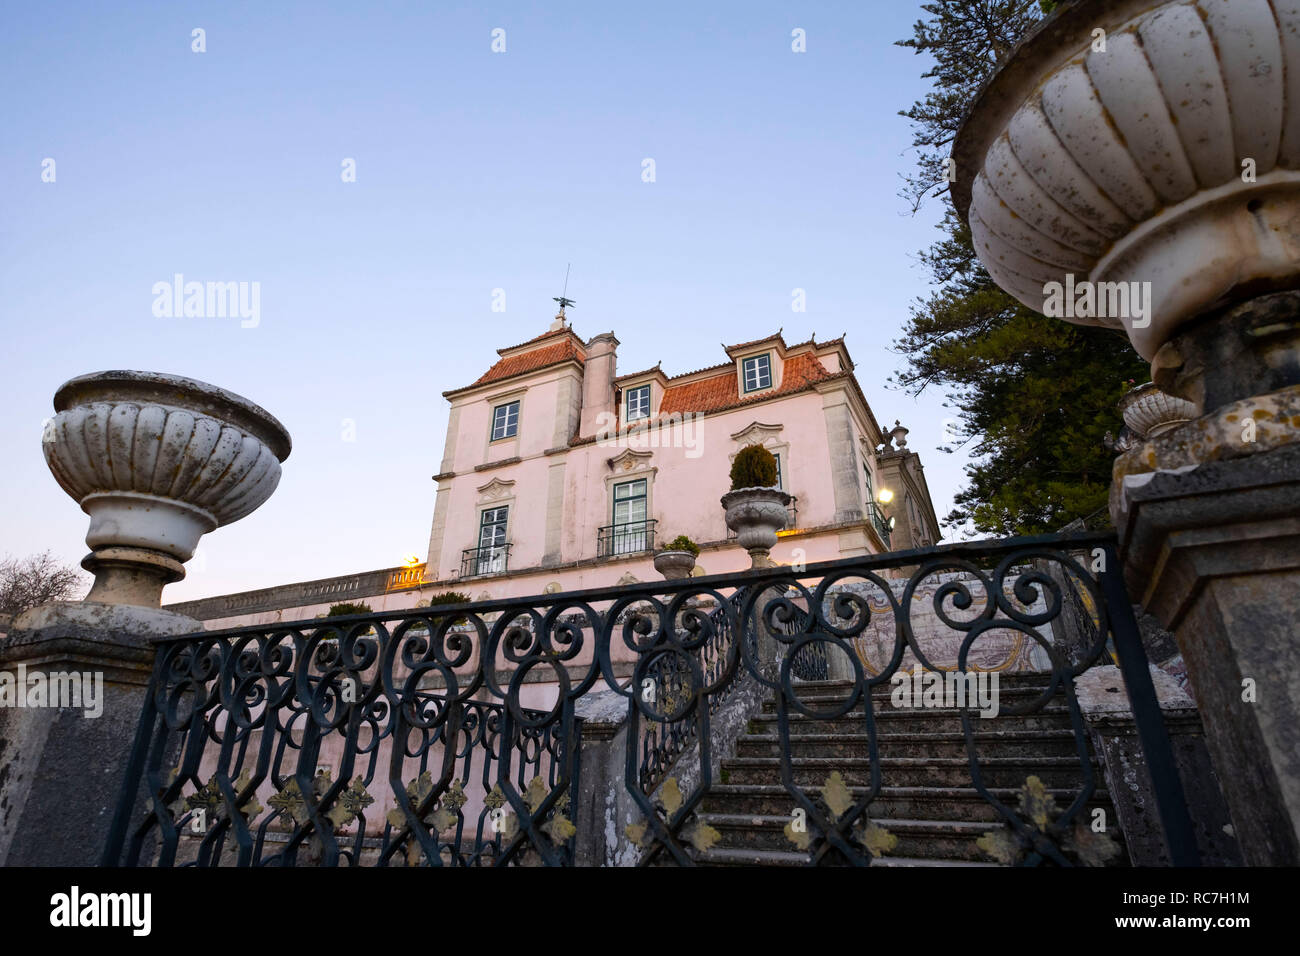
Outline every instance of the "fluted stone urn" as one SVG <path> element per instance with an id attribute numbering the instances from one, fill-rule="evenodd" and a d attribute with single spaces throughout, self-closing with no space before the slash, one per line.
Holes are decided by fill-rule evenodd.
<path id="1" fill-rule="evenodd" d="M 667 580 L 680 580 L 691 576 L 696 564 L 696 555 L 689 551 L 683 550 L 664 550 L 658 552 L 654 555 L 653 562 L 655 569 Z"/>
<path id="2" fill-rule="evenodd" d="M 182 579 L 201 535 L 249 515 L 273 494 L 291 447 L 290 435 L 279 421 L 255 403 L 216 386 L 173 375 L 133 371 L 108 371 L 76 377 L 58 388 L 53 402 L 57 413 L 44 430 L 42 445 L 47 464 L 62 488 L 78 502 L 91 519 L 86 541 L 92 550 L 81 564 L 96 577 L 86 601 L 159 608 L 163 585 Z"/>
<path id="3" fill-rule="evenodd" d="M 722 496 L 721 503 L 724 509 L 727 527 L 736 532 L 738 544 L 749 552 L 753 568 L 771 566 L 770 551 L 777 541 L 777 533 L 786 527 L 791 496 L 776 488 L 748 487 L 734 490 Z"/>
<path id="4" fill-rule="evenodd" d="M 1126 425 L 1139 438 L 1157 437 L 1183 425 L 1197 417 L 1195 406 L 1190 402 L 1164 392 L 1152 383 L 1146 383 L 1131 390 L 1122 397 L 1119 403 L 1119 409 Z"/>
<path id="5" fill-rule="evenodd" d="M 1300 864 L 1300 704 L 1290 683 L 1300 664 L 1294 625 L 1300 618 L 1300 2 L 1293 0 L 1077 0 L 1063 5 L 1010 55 L 978 95 L 954 143 L 953 203 L 969 223 L 976 251 L 996 283 L 1029 307 L 1067 321 L 1124 329 L 1137 352 L 1150 361 L 1155 387 L 1190 404 L 1192 420 L 1139 442 L 1116 459 L 1110 504 L 1130 595 L 1174 633 L 1182 650 L 1246 862 Z"/>

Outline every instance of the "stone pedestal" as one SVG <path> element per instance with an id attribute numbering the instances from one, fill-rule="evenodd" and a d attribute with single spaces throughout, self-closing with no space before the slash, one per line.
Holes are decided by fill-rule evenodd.
<path id="1" fill-rule="evenodd" d="M 1197 420 L 1131 449 L 1116 461 L 1111 502 L 1130 594 L 1174 634 L 1183 655 L 1245 863 L 1252 865 L 1300 865 L 1300 696 L 1295 679 L 1300 670 L 1300 645 L 1296 629 L 1300 616 L 1300 385 L 1230 401 Z M 1222 381 L 1195 390 L 1224 397 Z"/>
<path id="2" fill-rule="evenodd" d="M 10 700 L 0 708 L 0 866 L 96 866 L 109 831 L 132 748 L 154 658 L 152 638 L 200 631 L 203 625 L 192 619 L 164 611 L 124 605 L 60 602 L 19 614 L 7 638 L 0 642 L 0 675 L 8 675 L 10 692 L 26 691 L 23 707 Z M 37 685 L 45 684 L 45 695 L 36 694 Z M 60 702 L 79 706 L 51 706 Z"/>
<path id="3" fill-rule="evenodd" d="M 1076 692 L 1093 745 L 1104 765 L 1107 789 L 1115 807 L 1131 863 L 1135 866 L 1167 866 L 1171 863 L 1157 809 L 1154 789 L 1119 667 L 1111 665 L 1090 668 L 1076 680 Z M 1171 676 L 1152 664 L 1150 670 L 1193 826 L 1201 863 L 1210 866 L 1240 865 L 1241 859 L 1238 843 L 1205 740 L 1203 728 L 1194 704 Z"/>

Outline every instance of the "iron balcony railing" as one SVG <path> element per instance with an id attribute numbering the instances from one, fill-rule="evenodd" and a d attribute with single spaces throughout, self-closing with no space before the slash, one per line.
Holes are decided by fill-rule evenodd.
<path id="1" fill-rule="evenodd" d="M 867 514 L 872 524 L 887 548 L 891 547 L 891 529 L 879 506 L 874 501 L 868 504 Z"/>
<path id="2" fill-rule="evenodd" d="M 508 561 L 512 543 L 507 543 L 502 545 L 465 549 L 462 554 L 460 577 L 465 578 L 505 572 L 508 568 Z"/>
<path id="3" fill-rule="evenodd" d="M 644 520 L 598 528 L 597 557 L 606 557 L 640 553 L 654 550 L 656 520 Z"/>

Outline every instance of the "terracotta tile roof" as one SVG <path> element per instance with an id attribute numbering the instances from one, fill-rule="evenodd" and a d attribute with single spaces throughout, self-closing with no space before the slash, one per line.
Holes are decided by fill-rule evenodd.
<path id="1" fill-rule="evenodd" d="M 564 340 L 522 353 L 501 358 L 483 375 L 468 386 L 444 392 L 445 397 L 490 383 L 506 379 L 569 361 L 585 362 L 585 353 L 577 344 L 573 337 L 566 336 Z"/>
<path id="2" fill-rule="evenodd" d="M 661 363 L 657 363 L 655 366 L 639 371 L 620 375 L 613 380 L 617 383 L 632 378 L 657 372 L 662 372 Z"/>
<path id="3" fill-rule="evenodd" d="M 815 356 L 810 353 L 793 357 L 785 362 L 781 384 L 777 388 L 741 397 L 733 364 L 728 364 L 726 373 L 674 386 L 670 385 L 665 391 L 660 408 L 660 415 L 691 412 L 709 413 L 806 390 L 816 384 L 839 376 L 828 371 Z"/>
<path id="4" fill-rule="evenodd" d="M 724 350 L 729 352 L 740 349 L 774 340 L 780 340 L 783 348 L 785 348 L 784 339 L 782 333 L 784 329 L 779 329 L 778 332 L 769 335 L 759 339 L 728 346 L 724 344 Z"/>
<path id="5" fill-rule="evenodd" d="M 567 333 L 572 334 L 572 329 L 567 326 L 561 329 L 546 332 L 522 343 L 512 346 L 496 349 L 499 355 L 517 348 L 539 342 L 553 336 L 563 335 Z"/>

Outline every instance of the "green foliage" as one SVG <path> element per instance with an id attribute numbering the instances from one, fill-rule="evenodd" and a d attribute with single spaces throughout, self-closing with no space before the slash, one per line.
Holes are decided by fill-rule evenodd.
<path id="1" fill-rule="evenodd" d="M 472 599 L 469 595 L 461 592 L 449 591 L 429 597 L 429 604 L 432 606 L 448 604 L 470 603 Z"/>
<path id="2" fill-rule="evenodd" d="M 758 445 L 750 445 L 742 449 L 733 461 L 730 472 L 731 490 L 754 487 L 770 488 L 775 486 L 777 481 L 775 458 L 768 450 Z"/>
<path id="3" fill-rule="evenodd" d="M 690 538 L 684 535 L 679 535 L 665 545 L 665 550 L 678 551 L 685 551 L 690 553 L 695 556 L 698 556 L 700 548 Z"/>
<path id="4" fill-rule="evenodd" d="M 326 617 L 332 617 L 362 614 L 373 613 L 373 609 L 368 604 L 362 603 L 339 603 L 331 606 L 327 612 Z"/>
<path id="5" fill-rule="evenodd" d="M 1102 444 L 1106 432 L 1118 433 L 1121 421 L 1115 405 L 1130 380 L 1146 381 L 1150 372 L 1121 332 L 1048 319 L 998 289 L 976 257 L 969 229 L 953 208 L 947 191 L 946 160 L 966 108 L 997 62 L 1039 20 L 1044 7 L 1035 0 L 974 0 L 966 4 L 926 3 L 921 6 L 930 19 L 916 23 L 913 38 L 900 44 L 935 57 L 936 67 L 924 75 L 935 80 L 935 89 L 904 114 L 913 120 L 918 166 L 903 194 L 918 207 L 926 198 L 938 198 L 946 205 L 940 240 L 919 256 L 933 277 L 936 291 L 916 304 L 894 348 L 906 357 L 906 366 L 892 381 L 914 395 L 932 386 L 943 388 L 955 413 L 957 444 L 969 446 L 973 459 L 947 521 L 993 535 L 1044 533 L 1106 509 L 1113 456 Z"/>

